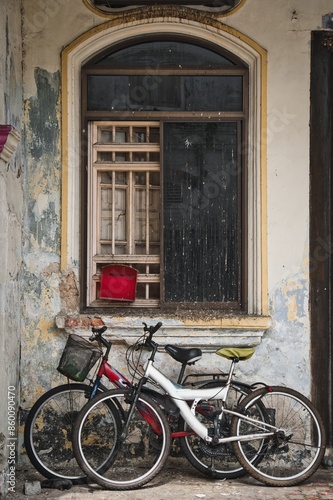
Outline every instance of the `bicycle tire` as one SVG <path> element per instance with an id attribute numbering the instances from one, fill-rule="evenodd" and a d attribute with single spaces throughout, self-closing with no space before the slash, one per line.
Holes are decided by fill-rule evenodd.
<path id="1" fill-rule="evenodd" d="M 115 400 L 122 406 L 124 414 L 128 415 L 131 405 L 131 390 L 111 390 L 89 401 L 80 412 L 74 425 L 73 448 L 77 461 L 84 473 L 92 480 L 104 488 L 115 490 L 128 490 L 140 487 L 153 479 L 160 471 L 164 465 L 170 453 L 171 443 L 170 429 L 164 413 L 156 403 L 144 393 L 140 395 L 131 419 L 125 441 L 120 438 L 125 424 L 120 418 L 119 409 L 111 411 L 106 403 Z M 99 426 L 99 420 L 102 415 L 104 423 L 108 420 L 107 426 Z M 160 436 L 152 429 L 157 426 Z M 109 417 L 105 418 L 107 412 Z"/>
<path id="2" fill-rule="evenodd" d="M 294 486 L 309 478 L 321 464 L 325 451 L 325 432 L 321 417 L 311 401 L 297 391 L 284 387 L 276 386 L 255 391 L 244 399 L 238 408 L 238 412 L 245 415 L 261 400 L 269 415 L 270 422 L 276 429 L 274 435 L 265 439 L 265 446 L 262 446 L 263 438 L 251 439 L 250 443 L 255 450 L 256 443 L 261 443 L 261 460 L 257 463 L 251 462 L 251 455 L 246 448 L 245 441 L 235 441 L 233 445 L 235 453 L 239 461 L 252 477 L 267 485 L 274 486 Z M 257 423 L 249 422 L 234 415 L 231 426 L 231 431 L 233 435 L 243 438 L 250 434 L 260 433 L 262 437 L 263 429 L 268 429 L 262 421 Z"/>
<path id="3" fill-rule="evenodd" d="M 89 399 L 92 387 L 86 384 L 76 383 L 69 383 L 53 388 L 42 395 L 35 403 L 29 412 L 25 423 L 24 434 L 24 443 L 27 455 L 33 466 L 45 477 L 49 479 L 69 479 L 75 484 L 82 483 L 86 479 L 76 462 L 72 448 L 72 431 L 75 419 L 79 411 Z M 106 389 L 102 388 L 97 392 L 102 392 Z"/>
<path id="4" fill-rule="evenodd" d="M 235 454 L 231 443 L 220 444 L 214 445 L 206 442 L 196 435 L 190 435 L 179 440 L 180 446 L 184 455 L 194 468 L 203 474 L 214 479 L 232 479 L 239 478 L 247 474 L 247 470 L 241 466 Z M 252 387 L 246 384 L 240 383 L 230 385 L 227 403 L 228 409 L 235 409 L 240 403 L 240 401 L 252 392 Z M 222 422 L 222 430 L 224 437 L 230 435 L 230 425 L 231 415 L 224 414 Z M 223 387 L 227 383 L 222 381 L 208 383 L 199 388 Z M 178 431 L 188 431 L 189 427 L 182 417 L 180 417 Z M 197 415 L 205 424 L 209 423 L 209 415 Z M 221 400 L 210 400 L 209 402 L 216 408 L 221 404 Z M 260 402 L 258 405 L 262 417 L 266 419 L 265 411 Z"/>

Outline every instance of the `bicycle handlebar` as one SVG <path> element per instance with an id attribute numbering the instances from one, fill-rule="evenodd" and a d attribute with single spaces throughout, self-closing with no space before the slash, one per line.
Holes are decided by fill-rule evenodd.
<path id="1" fill-rule="evenodd" d="M 102 335 L 107 329 L 107 326 L 103 325 L 105 326 L 99 327 L 101 328 L 92 327 L 92 331 L 93 335 L 88 339 L 92 342 L 94 341 L 98 341 L 100 342 L 106 347 L 107 347 L 109 351 L 111 348 L 112 343 L 106 340 Z M 148 337 L 145 342 L 147 346 L 152 343 L 152 337 L 157 330 L 162 326 L 162 322 L 158 322 L 155 326 L 149 326 L 145 323 L 143 323 L 144 327 L 144 332 L 145 332 L 149 333 Z"/>
<path id="2" fill-rule="evenodd" d="M 95 335 L 92 335 L 89 339 L 91 342 L 96 341 L 96 340 L 100 342 L 109 350 L 111 349 L 112 343 L 106 340 L 102 335 L 107 329 L 107 326 L 104 325 L 103 327 L 99 328 L 92 327 L 92 333 Z"/>
<path id="3" fill-rule="evenodd" d="M 149 351 L 153 351 L 152 354 L 152 358 L 150 359 L 154 359 L 154 357 L 157 351 L 158 345 L 157 343 L 152 340 L 152 337 L 157 330 L 162 326 L 162 322 L 158 322 L 155 326 L 152 326 L 148 327 L 146 323 L 143 323 L 144 327 L 144 332 L 146 332 L 149 334 L 148 336 L 141 345 L 144 345 Z"/>
<path id="4" fill-rule="evenodd" d="M 148 332 L 149 334 L 149 338 L 151 339 L 154 334 L 155 333 L 161 328 L 162 324 L 162 322 L 158 322 L 155 326 L 149 326 L 144 322 L 143 321 L 144 328 L 144 332 Z M 90 337 L 90 341 L 94 341 L 97 338 L 101 339 L 102 338 L 102 334 L 107 330 L 107 326 L 103 325 L 105 326 L 99 327 L 101 328 L 92 327 L 92 333 L 95 335 Z"/>
<path id="5" fill-rule="evenodd" d="M 144 328 L 144 332 L 148 332 L 149 334 L 149 335 L 150 340 L 155 332 L 162 326 L 162 322 L 158 322 L 155 326 L 152 326 L 148 327 L 146 323 L 143 322 Z"/>

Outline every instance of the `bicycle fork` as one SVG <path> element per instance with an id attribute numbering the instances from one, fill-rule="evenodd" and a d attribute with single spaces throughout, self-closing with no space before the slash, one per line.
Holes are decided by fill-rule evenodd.
<path id="1" fill-rule="evenodd" d="M 150 426 L 154 432 L 158 435 L 162 435 L 162 430 L 160 425 L 153 416 L 150 412 L 148 407 L 144 404 L 140 403 L 139 399 L 143 386 L 147 380 L 143 377 L 139 382 L 139 383 L 134 389 L 129 399 L 130 406 L 125 423 L 123 427 L 122 432 L 120 436 L 120 441 L 124 442 L 127 436 L 129 426 L 135 410 L 137 408 L 140 413 L 144 418 Z"/>

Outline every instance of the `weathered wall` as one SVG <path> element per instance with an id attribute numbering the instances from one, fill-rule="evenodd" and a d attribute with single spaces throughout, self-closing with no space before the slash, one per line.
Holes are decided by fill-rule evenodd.
<path id="1" fill-rule="evenodd" d="M 309 108 L 310 40 L 311 31 L 322 27 L 322 17 L 332 9 L 331 0 L 294 0 L 292 7 L 289 0 L 270 2 L 266 0 L 252 0 L 245 3 L 244 8 L 222 20 L 251 38 L 268 51 L 268 101 L 267 159 L 268 203 L 268 289 L 272 326 L 265 335 L 255 355 L 243 368 L 251 378 L 278 381 L 295 387 L 307 393 L 310 389 L 308 292 L 309 286 L 308 264 L 309 160 Z M 60 140 L 61 94 L 60 54 L 63 48 L 79 36 L 106 20 L 89 11 L 80 0 L 57 0 L 53 1 L 23 0 L 24 38 L 24 72 L 25 134 L 27 161 L 27 171 L 24 189 L 25 205 L 23 259 L 24 263 L 23 286 L 24 319 L 21 372 L 22 376 L 22 402 L 23 414 L 43 391 L 61 380 L 54 370 L 66 335 L 55 327 L 55 316 L 62 310 L 77 311 L 77 293 L 75 277 L 79 267 L 60 273 L 61 148 Z M 210 354 L 206 354 L 201 365 L 211 365 Z M 142 318 L 132 318 L 128 324 L 136 322 L 139 330 Z M 69 294 L 67 303 L 61 295 L 61 291 Z"/>
<path id="2" fill-rule="evenodd" d="M 273 318 L 273 326 L 267 334 L 258 352 L 258 359 L 264 363 L 263 367 L 267 374 L 272 372 L 275 379 L 309 393 L 309 320 L 308 303 L 309 281 L 308 265 L 309 161 L 309 132 L 310 44 L 311 30 L 322 29 L 322 16 L 331 11 L 332 5 L 329 1 L 314 2 L 310 1 L 278 2 L 263 3 L 259 0 L 253 0 L 247 6 L 247 16 L 242 16 L 242 11 L 229 18 L 230 24 L 254 38 L 268 50 L 267 126 L 268 236 L 268 269 L 270 312 Z"/>
<path id="3" fill-rule="evenodd" d="M 60 291 L 62 284 L 62 276 L 60 272 L 61 191 L 60 130 L 61 107 L 60 98 L 60 56 L 62 48 L 70 41 L 72 35 L 77 36 L 88 21 L 91 15 L 83 6 L 81 0 L 77 1 L 74 10 L 72 0 L 62 0 L 41 2 L 28 0 L 22 3 L 23 11 L 23 41 L 25 50 L 24 67 L 24 114 L 25 140 L 27 155 L 27 175 L 24 187 L 24 225 L 22 289 L 24 312 L 24 322 L 22 340 L 21 373 L 21 443 L 24 423 L 27 411 L 38 397 L 51 386 L 65 380 L 55 371 L 65 336 L 55 326 L 55 315 L 61 310 Z M 71 24 L 67 24 L 66 19 L 68 15 L 72 16 L 75 10 L 77 15 L 72 18 Z"/>
<path id="4" fill-rule="evenodd" d="M 21 242 L 23 197 L 22 192 L 22 162 L 21 147 L 19 143 L 17 149 L 10 158 L 0 157 L 0 313 L 0 435 L 0 498 L 15 478 L 15 459 L 16 443 L 12 438 L 16 436 L 17 426 L 14 417 L 18 410 L 19 398 L 19 376 L 18 367 L 20 348 L 21 318 Z M 22 57 L 20 1 L 3 0 L 0 5 L 0 125 L 11 125 L 20 135 L 22 123 Z M 10 471 L 10 475 L 5 475 Z"/>

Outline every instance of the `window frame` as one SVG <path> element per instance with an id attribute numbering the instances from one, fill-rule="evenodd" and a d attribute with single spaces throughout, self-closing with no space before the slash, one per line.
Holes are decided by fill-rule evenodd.
<path id="1" fill-rule="evenodd" d="M 214 330 L 233 329 L 232 337 L 244 331 L 240 338 L 244 339 L 260 337 L 271 324 L 269 313 L 268 294 L 267 206 L 267 50 L 240 31 L 215 20 L 207 18 L 199 24 L 196 16 L 188 10 L 185 24 L 182 19 L 174 18 L 167 23 L 150 11 L 148 16 L 137 16 L 129 21 L 125 19 L 117 24 L 116 31 L 113 24 L 105 23 L 91 29 L 71 42 L 61 51 L 61 100 L 62 104 L 61 125 L 62 148 L 61 153 L 62 170 L 61 197 L 61 234 L 60 269 L 62 277 L 72 276 L 75 284 L 75 301 L 67 303 L 65 295 L 61 294 L 61 317 L 79 315 L 85 321 L 86 314 L 91 315 L 94 311 L 86 311 L 81 301 L 81 267 L 82 257 L 80 243 L 82 232 L 82 192 L 80 188 L 82 178 L 81 101 L 81 70 L 83 65 L 106 47 L 143 36 L 152 37 L 157 33 L 163 33 L 172 37 L 176 35 L 187 39 L 192 37 L 200 44 L 210 43 L 237 55 L 249 68 L 249 91 L 248 158 L 247 212 L 249 249 L 248 254 L 248 307 L 244 314 L 224 315 L 214 316 L 210 322 L 206 315 L 197 317 L 195 324 L 207 326 L 207 320 Z M 185 329 L 194 327 L 187 315 Z"/>
<path id="2" fill-rule="evenodd" d="M 126 239 L 127 253 L 114 253 L 111 258 L 108 253 L 104 258 L 103 252 L 98 252 L 98 238 L 101 234 L 99 217 L 101 208 L 99 194 L 101 188 L 98 184 L 99 173 L 110 172 L 114 174 L 122 172 L 130 177 L 134 177 L 135 172 L 154 173 L 158 172 L 160 177 L 160 166 L 154 165 L 154 161 L 149 165 L 145 164 L 145 169 L 139 163 L 132 162 L 128 165 L 115 162 L 103 164 L 95 161 L 99 151 L 104 150 L 118 150 L 120 145 L 120 149 L 124 150 L 124 143 L 110 143 L 109 147 L 96 143 L 96 136 L 98 127 L 117 127 L 116 123 L 123 127 L 134 128 L 145 125 L 147 127 L 154 128 L 159 127 L 159 122 L 115 121 L 95 121 L 88 124 L 89 144 L 93 145 L 89 148 L 88 171 L 88 205 L 92 212 L 91 218 L 86 217 L 87 225 L 87 304 L 91 304 L 95 307 L 105 307 L 105 300 L 96 298 L 98 284 L 101 276 L 100 269 L 105 265 L 113 264 L 134 266 L 134 268 L 160 265 L 160 252 L 156 254 L 138 254 L 133 251 L 134 241 L 134 209 L 131 205 L 130 213 L 126 212 L 125 220 L 128 225 Z M 156 272 L 138 273 L 138 286 L 148 288 L 145 294 L 151 296 L 152 293 L 150 289 L 156 283 L 160 283 L 160 277 L 157 282 Z M 147 299 L 135 300 L 135 307 L 157 307 L 159 302 L 155 299 Z M 127 206 L 134 202 L 135 182 L 133 178 L 130 184 L 127 184 L 126 195 L 131 198 L 125 202 Z M 146 143 L 150 152 L 157 152 L 156 143 Z M 135 153 L 136 147 L 134 142 L 128 142 L 128 149 Z M 146 234 L 146 250 L 150 249 L 149 235 Z M 115 237 L 111 237 L 111 244 L 114 248 L 116 244 Z M 122 305 L 115 301 L 114 307 Z M 141 151 L 142 143 L 138 143 L 138 147 Z M 156 188 L 160 192 L 160 184 Z M 117 188 L 113 184 L 113 192 Z M 158 207 L 160 215 L 160 201 Z M 160 239 L 157 244 L 160 248 Z M 151 187 L 151 192 L 156 189 Z M 113 305 L 108 303 L 108 308 Z M 130 303 L 125 305 L 130 307 Z"/>
<path id="3" fill-rule="evenodd" d="M 219 49 L 220 53 L 233 61 L 236 67 L 226 66 L 220 69 L 216 68 L 186 68 L 186 75 L 241 75 L 243 79 L 243 110 L 227 112 L 213 111 L 173 111 L 160 111 L 156 112 L 146 111 L 88 111 L 87 100 L 87 80 L 90 75 L 120 75 L 131 75 L 144 74 L 151 75 L 151 68 L 104 68 L 94 67 L 95 61 L 103 58 L 111 49 L 107 49 L 90 60 L 82 70 L 81 88 L 82 92 L 82 143 L 87 150 L 87 141 L 88 122 L 93 121 L 115 121 L 130 118 L 135 121 L 160 121 L 161 125 L 167 121 L 186 121 L 219 120 L 223 115 L 223 120 L 240 120 L 243 124 L 243 142 L 248 137 L 249 81 L 248 71 L 238 58 L 225 50 Z M 163 235 L 161 235 L 161 266 L 160 270 L 161 282 L 161 291 L 159 305 L 151 306 L 162 310 L 189 309 L 216 310 L 245 312 L 247 307 L 247 290 L 248 286 L 246 269 L 247 255 L 247 236 L 241 238 L 242 242 L 242 254 L 240 267 L 241 271 L 239 278 L 241 285 L 240 299 L 238 304 L 233 306 L 229 303 L 207 303 L 193 304 L 184 302 L 173 304 L 164 301 L 163 284 Z M 132 309 L 143 307 L 140 302 L 130 304 L 108 303 L 102 304 L 98 301 L 92 303 L 82 297 L 88 297 L 90 286 L 86 266 L 81 266 L 81 282 L 86 293 L 81 293 L 81 310 L 103 310 L 108 311 L 121 308 Z M 243 162 L 242 191 L 244 198 L 242 202 L 241 215 L 243 222 L 242 234 L 248 235 L 247 222 L 245 214 L 247 205 L 247 156 L 245 153 Z M 84 229 L 81 233 L 82 237 L 81 244 L 84 262 L 88 261 L 89 255 L 86 246 L 86 242 L 89 235 L 87 230 L 88 222 L 87 209 L 83 215 L 81 224 Z M 162 68 L 158 70 L 158 75 L 183 75 L 185 71 L 181 68 Z M 85 151 L 83 186 L 84 199 L 88 199 L 88 185 L 86 176 L 88 151 Z M 177 41 L 191 43 L 191 39 L 172 37 L 169 39 Z M 129 45 L 127 41 L 113 48 L 114 52 Z M 208 49 L 213 49 L 213 45 L 207 42 L 199 45 Z M 147 38 L 143 37 L 135 43 L 145 42 Z M 163 198 L 163 183 L 161 183 L 161 201 Z M 147 311 L 147 305 L 143 309 Z M 163 147 L 161 144 L 161 155 Z"/>

